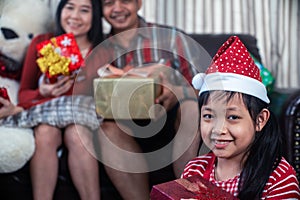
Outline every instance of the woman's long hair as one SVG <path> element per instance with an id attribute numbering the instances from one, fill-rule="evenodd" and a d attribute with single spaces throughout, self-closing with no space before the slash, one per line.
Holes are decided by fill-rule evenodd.
<path id="1" fill-rule="evenodd" d="M 248 149 L 247 157 L 243 166 L 243 169 L 240 176 L 239 189 L 239 193 L 238 198 L 243 200 L 250 199 L 248 200 L 258 199 L 262 196 L 263 190 L 265 186 L 268 181 L 269 177 L 272 172 L 278 165 L 281 159 L 282 155 L 282 137 L 278 123 L 276 118 L 274 114 L 270 110 L 270 117 L 263 129 L 255 134 L 255 138 L 253 142 Z M 233 95 L 241 94 L 244 103 L 247 108 L 255 126 L 258 114 L 265 108 L 268 108 L 268 104 L 257 98 L 252 96 L 240 93 L 234 92 L 225 91 L 227 98 L 227 102 L 235 96 Z M 199 96 L 199 104 L 200 108 L 207 103 L 211 92 L 205 92 Z"/>
<path id="2" fill-rule="evenodd" d="M 103 37 L 102 18 L 102 9 L 101 0 L 91 0 L 92 8 L 92 21 L 91 28 L 88 33 L 88 38 L 91 43 L 92 43 L 93 47 L 93 48 L 103 41 L 104 35 Z M 56 23 L 56 29 L 55 36 L 60 35 L 65 33 L 65 31 L 61 25 L 61 16 L 62 10 L 69 0 L 60 0 L 60 2 L 57 8 L 56 13 L 55 21 Z"/>

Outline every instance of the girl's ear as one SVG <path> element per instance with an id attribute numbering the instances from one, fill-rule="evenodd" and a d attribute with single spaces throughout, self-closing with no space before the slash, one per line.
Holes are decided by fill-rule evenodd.
<path id="1" fill-rule="evenodd" d="M 255 127 L 257 132 L 262 130 L 263 128 L 266 124 L 270 116 L 270 111 L 268 109 L 264 108 L 258 115 L 256 121 L 256 127 Z"/>

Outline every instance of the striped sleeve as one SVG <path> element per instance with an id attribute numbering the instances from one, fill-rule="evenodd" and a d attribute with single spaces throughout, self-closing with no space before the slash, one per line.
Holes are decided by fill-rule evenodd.
<path id="1" fill-rule="evenodd" d="M 204 172 L 205 172 L 206 168 L 211 161 L 213 160 L 213 156 L 209 154 L 205 155 L 203 155 L 195 158 L 193 159 L 186 165 L 184 170 L 181 176 L 181 178 L 186 178 L 195 175 L 199 175 L 203 176 Z"/>
<path id="2" fill-rule="evenodd" d="M 283 158 L 282 159 L 278 166 L 272 173 L 265 187 L 263 192 L 262 199 L 300 199 L 299 183 L 298 182 L 294 168 Z"/>

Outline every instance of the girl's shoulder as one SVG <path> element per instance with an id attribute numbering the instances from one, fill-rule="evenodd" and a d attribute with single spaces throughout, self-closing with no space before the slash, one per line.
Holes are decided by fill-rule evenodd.
<path id="1" fill-rule="evenodd" d="M 203 176 L 206 169 L 208 169 L 209 166 L 213 165 L 215 159 L 215 155 L 212 153 L 207 153 L 209 154 L 202 155 L 195 158 L 188 162 L 184 169 L 182 176 L 184 178 L 194 175 L 199 175 Z"/>
<path id="2" fill-rule="evenodd" d="M 282 157 L 278 165 L 272 172 L 266 185 L 264 189 L 263 196 L 265 196 L 269 198 L 271 197 L 275 197 L 280 199 L 293 198 L 300 198 L 299 183 L 296 176 L 296 173 L 293 167 Z"/>
<path id="3" fill-rule="evenodd" d="M 282 177 L 286 177 L 291 176 L 296 178 L 296 173 L 292 165 L 288 163 L 288 161 L 283 157 L 282 157 L 278 165 L 273 171 L 270 177 L 270 179 L 274 180 L 275 181 L 279 181 L 277 180 L 284 178 Z"/>

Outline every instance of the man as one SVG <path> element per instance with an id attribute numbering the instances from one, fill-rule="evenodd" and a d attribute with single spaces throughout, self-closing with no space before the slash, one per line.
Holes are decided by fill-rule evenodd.
<path id="1" fill-rule="evenodd" d="M 172 67 L 179 72 L 171 72 L 171 76 L 160 74 L 163 87 L 161 95 L 156 98 L 155 102 L 163 107 L 167 112 L 166 116 L 162 116 L 156 121 L 159 122 L 166 117 L 167 123 L 171 123 L 175 130 L 176 136 L 173 142 L 173 156 L 175 161 L 174 166 L 175 175 L 179 177 L 187 161 L 196 156 L 198 151 L 200 138 L 198 136 L 197 128 L 191 119 L 198 119 L 198 110 L 195 92 L 190 86 L 191 80 L 196 72 L 186 60 L 190 61 L 186 52 L 188 50 L 187 45 L 184 41 L 184 34 L 178 31 L 174 28 L 147 23 L 137 14 L 142 4 L 142 0 L 103 0 L 103 15 L 106 20 L 112 27 L 107 42 L 115 58 L 111 64 L 116 67 L 122 69 L 128 66 L 132 66 L 150 72 L 160 69 L 160 66 L 164 65 Z M 141 130 L 125 120 L 121 121 L 108 120 L 104 120 L 100 128 L 100 140 L 101 155 L 104 162 L 107 173 L 118 190 L 124 199 L 135 199 L 140 200 L 145 199 L 149 199 L 149 184 L 147 170 L 151 171 L 158 159 L 151 160 L 142 154 L 144 146 L 139 145 L 133 135 L 140 134 Z M 134 156 L 125 156 L 128 152 L 132 152 Z M 121 151 L 113 151 L 114 147 L 120 148 Z M 172 160 L 172 155 L 166 159 Z M 127 153 L 122 154 L 122 149 Z M 147 131 L 152 132 L 151 127 Z M 153 149 L 149 151 L 154 151 L 157 149 Z"/>

